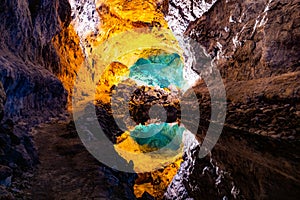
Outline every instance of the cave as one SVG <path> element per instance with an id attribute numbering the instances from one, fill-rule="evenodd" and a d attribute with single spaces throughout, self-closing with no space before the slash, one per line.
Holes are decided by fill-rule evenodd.
<path id="1" fill-rule="evenodd" d="M 38 0 L 2 0 L 0 6 L 0 199 L 95 199 L 132 200 L 269 199 L 300 199 L 300 26 L 300 1 L 267 0 L 261 1 L 211 0 Z"/>

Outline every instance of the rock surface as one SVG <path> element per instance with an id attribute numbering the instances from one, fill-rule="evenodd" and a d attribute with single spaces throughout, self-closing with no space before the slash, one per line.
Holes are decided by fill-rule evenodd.
<path id="1" fill-rule="evenodd" d="M 61 112 L 65 108 L 66 98 L 67 94 L 59 80 L 52 74 L 58 71 L 57 66 L 58 57 L 51 42 L 53 36 L 57 34 L 62 28 L 70 23 L 70 7 L 67 1 L 22 1 L 14 0 L 12 1 L 1 1 L 1 18 L 3 22 L 0 27 L 2 33 L 0 49 L 0 78 L 6 92 L 7 99 L 5 107 L 7 117 L 19 118 L 21 117 L 36 116 L 38 112 L 43 113 L 43 117 L 50 117 L 57 113 Z M 49 112 L 51 109 L 53 113 Z"/>
<path id="2" fill-rule="evenodd" d="M 228 103 L 227 116 L 223 132 L 210 157 L 200 159 L 195 156 L 185 157 L 184 162 L 191 160 L 196 164 L 179 171 L 178 176 L 184 177 L 184 184 L 180 184 L 175 178 L 165 194 L 165 199 L 175 199 L 169 191 L 176 190 L 184 191 L 185 197 L 181 196 L 180 200 L 190 197 L 194 199 L 204 199 L 210 196 L 213 200 L 222 198 L 229 199 L 297 199 L 299 195 L 297 188 L 299 184 L 299 178 L 297 156 L 300 152 L 298 147 L 299 139 L 299 80 L 299 29 L 298 25 L 299 17 L 299 1 L 216 1 L 201 17 L 187 18 L 193 14 L 191 10 L 187 9 L 190 2 L 182 3 L 170 0 L 169 16 L 178 16 L 178 20 L 173 17 L 170 22 L 174 30 L 184 22 L 186 29 L 180 30 L 202 45 L 214 60 L 224 79 Z M 204 138 L 210 117 L 210 98 L 205 82 L 201 82 L 194 89 L 200 98 L 201 114 L 201 121 L 198 133 L 199 142 Z M 226 172 L 219 183 L 217 169 Z M 194 65 L 194 71 L 200 70 Z"/>
<path id="3" fill-rule="evenodd" d="M 1 82 L 0 83 L 0 123 L 4 115 L 4 105 L 6 101 L 6 95 L 5 91 Z"/>
<path id="4" fill-rule="evenodd" d="M 0 29 L 1 33 L 0 44 L 0 117 L 1 121 L 0 128 L 0 164 L 12 169 L 12 180 L 13 182 L 26 171 L 28 171 L 38 163 L 38 156 L 31 137 L 28 132 L 32 126 L 45 121 L 57 116 L 65 111 L 67 100 L 67 93 L 62 83 L 56 75 L 66 73 L 60 69 L 59 56 L 52 42 L 52 38 L 64 28 L 69 25 L 71 18 L 71 9 L 67 0 L 60 1 L 56 0 L 45 0 L 41 1 L 31 0 L 27 1 L 19 0 L 5 0 L 0 2 L 0 16 L 1 20 Z M 1 184 L 4 180 L 5 185 L 10 185 L 8 181 L 1 178 Z M 3 193 L 4 196 L 10 196 Z"/>
<path id="5" fill-rule="evenodd" d="M 192 137 L 188 142 L 183 163 L 164 196 L 165 199 L 205 199 L 209 197 L 216 199 L 299 199 L 299 132 L 300 117 L 299 54 L 300 40 L 299 24 L 299 0 L 285 1 L 273 0 L 251 1 L 222 0 L 190 1 L 169 0 L 160 2 L 155 6 L 149 4 L 152 10 L 158 9 L 164 13 L 170 27 L 180 42 L 185 44 L 184 33 L 203 45 L 218 67 L 225 82 L 228 101 L 227 117 L 224 130 L 218 143 L 209 156 L 203 159 L 197 158 L 198 145 Z M 121 199 L 125 196 L 134 200 L 132 189 L 135 175 L 122 174 L 98 164 L 83 148 L 78 138 L 74 138 L 74 130 L 66 130 L 66 125 L 55 125 L 37 129 L 43 136 L 36 136 L 41 155 L 42 166 L 33 176 L 32 172 L 23 173 L 38 162 L 36 150 L 28 133 L 31 126 L 64 112 L 77 70 L 84 60 L 84 53 L 80 47 L 81 39 L 77 35 L 84 37 L 90 27 L 97 34 L 99 21 L 98 14 L 111 21 L 102 27 L 109 32 L 112 26 L 117 30 L 119 21 L 127 25 L 131 15 L 121 18 L 115 14 L 122 11 L 107 10 L 109 4 L 98 5 L 98 13 L 94 1 L 72 0 L 72 8 L 66 0 L 1 0 L 0 5 L 0 121 L 0 184 L 0 199 L 13 199 L 12 194 L 18 198 L 25 197 L 58 197 L 59 193 L 66 195 L 72 193 L 74 198 L 78 196 Z M 197 136 L 200 143 L 205 135 L 210 116 L 210 101 L 207 89 L 201 81 L 194 89 L 198 95 L 201 108 L 201 121 Z M 122 132 L 113 121 L 107 108 L 98 107 L 97 112 L 101 126 L 108 130 L 107 134 L 113 142 Z M 155 23 L 143 22 L 132 20 L 129 27 L 152 27 Z M 197 72 L 197 68 L 192 65 L 192 60 L 187 53 L 185 65 Z M 149 5 L 144 3 L 134 4 L 133 8 L 139 9 Z M 140 199 L 154 199 L 146 191 Z M 70 27 L 72 9 L 74 22 Z M 199 126 L 192 121 L 187 126 Z M 156 25 L 165 25 L 162 19 Z M 12 186 L 8 189 L 4 185 L 9 186 L 12 177 Z M 37 184 L 30 188 L 33 179 Z M 46 175 L 53 172 L 50 180 Z M 87 15 L 91 20 L 83 21 Z M 194 72 L 187 72 L 188 76 L 192 76 Z M 82 189 L 74 188 L 77 183 Z M 55 135 L 61 131 L 67 134 Z M 173 110 L 173 118 L 178 113 Z M 74 172 L 70 169 L 76 166 Z M 181 46 L 188 50 L 188 46 Z"/>
<path id="6" fill-rule="evenodd" d="M 288 1 L 279 1 L 275 0 L 263 1 L 244 1 L 242 2 L 232 0 L 228 1 L 217 1 L 211 9 L 197 20 L 189 24 L 186 33 L 203 45 L 211 56 L 218 58 L 218 63 L 222 76 L 227 80 L 236 81 L 254 79 L 278 75 L 289 72 L 299 71 L 300 44 L 299 17 L 298 13 L 300 6 L 298 0 Z"/>

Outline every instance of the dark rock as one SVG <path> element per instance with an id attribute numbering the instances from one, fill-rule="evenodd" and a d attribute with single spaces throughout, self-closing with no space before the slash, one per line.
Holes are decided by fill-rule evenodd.
<path id="1" fill-rule="evenodd" d="M 45 119 L 52 116 L 48 109 L 58 113 L 65 109 L 66 99 L 67 95 L 61 83 L 52 73 L 55 69 L 57 65 L 58 57 L 51 42 L 53 36 L 59 32 L 64 23 L 68 24 L 70 21 L 67 16 L 70 16 L 70 7 L 66 1 L 29 1 L 12 0 L 14 1 L 1 1 L 0 6 L 3 11 L 0 15 L 2 22 L 0 25 L 0 30 L 2 34 L 0 40 L 0 78 L 6 92 L 7 99 L 5 105 L 5 117 L 11 117 L 15 120 L 22 117 L 35 116 Z M 60 13 L 55 10 L 60 8 Z"/>
<path id="2" fill-rule="evenodd" d="M 195 161 L 194 170 L 187 169 L 185 185 L 188 195 L 184 197 L 181 196 L 177 199 L 185 199 L 189 197 L 196 199 L 297 199 L 299 195 L 299 189 L 298 172 L 299 160 L 297 155 L 300 151 L 298 146 L 299 140 L 299 134 L 294 131 L 299 125 L 299 118 L 292 108 L 299 107 L 300 94 L 298 92 L 300 87 L 299 76 L 299 46 L 300 36 L 298 27 L 299 15 L 299 0 L 289 1 L 216 1 L 212 7 L 206 7 L 208 11 L 199 17 L 193 15 L 193 11 L 189 5 L 200 1 L 186 2 L 170 0 L 170 13 L 171 29 L 177 33 L 183 31 L 203 46 L 214 60 L 224 80 L 228 100 L 225 127 L 217 144 L 212 151 L 212 161 L 193 157 Z M 200 116 L 202 121 L 209 121 L 210 105 L 208 97 L 208 102 L 200 102 L 200 106 L 203 105 Z M 201 93 L 201 98 L 209 96 L 200 80 L 195 89 L 196 93 Z M 215 184 L 218 179 L 216 168 L 224 172 L 220 186 Z M 199 124 L 200 127 L 198 131 L 199 139 L 203 134 L 201 128 L 204 124 Z M 176 184 L 170 184 L 170 191 L 177 189 Z"/>
<path id="3" fill-rule="evenodd" d="M 300 35 L 299 28 L 293 25 L 298 24 L 299 18 L 298 12 L 299 8 L 299 0 L 295 0 L 284 3 L 277 1 L 271 1 L 269 4 L 268 1 L 246 1 L 242 2 L 232 1 L 217 1 L 211 9 L 201 17 L 194 22 L 191 22 L 186 32 L 201 44 L 205 46 L 209 53 L 213 55 L 213 50 L 219 42 L 222 46 L 221 58 L 217 62 L 223 77 L 227 80 L 246 80 L 272 76 L 278 75 L 299 70 L 300 45 L 299 42 Z M 228 29 L 227 34 L 224 34 L 224 29 Z"/>
<path id="4" fill-rule="evenodd" d="M 65 27 L 69 25 L 71 18 L 71 9 L 67 0 L 47 0 L 41 1 L 31 0 L 27 1 L 19 0 L 5 0 L 0 2 L 0 16 L 1 20 L 0 29 L 1 33 L 0 44 L 0 121 L 2 121 L 0 125 L 0 164 L 4 166 L 9 166 L 13 169 L 14 179 L 17 179 L 23 172 L 30 169 L 38 163 L 37 152 L 33 144 L 32 138 L 29 134 L 30 128 L 38 123 L 44 122 L 50 118 L 56 116 L 65 111 L 67 100 L 67 93 L 61 82 L 54 73 L 58 74 L 59 64 L 59 57 L 52 43 L 52 38 L 57 34 Z M 2 197 L 5 199 L 10 199 L 10 197 L 3 193 Z M 7 185 L 9 183 L 1 177 L 1 181 Z"/>
<path id="5" fill-rule="evenodd" d="M 0 185 L 9 186 L 11 185 L 12 173 L 12 169 L 6 166 L 0 165 Z"/>
<path id="6" fill-rule="evenodd" d="M 144 192 L 142 196 L 143 197 L 138 198 L 138 200 L 154 200 L 155 198 L 148 193 L 146 192 Z"/>
<path id="7" fill-rule="evenodd" d="M 6 99 L 6 94 L 3 87 L 2 83 L 0 81 L 0 123 L 4 115 L 4 106 Z"/>
<path id="8" fill-rule="evenodd" d="M 11 200 L 15 199 L 12 194 L 8 191 L 7 190 L 4 186 L 0 185 L 0 200 Z"/>

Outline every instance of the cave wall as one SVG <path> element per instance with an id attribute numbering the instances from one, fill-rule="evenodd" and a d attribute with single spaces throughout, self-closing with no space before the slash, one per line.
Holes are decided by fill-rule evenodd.
<path id="1" fill-rule="evenodd" d="M 1 153 L 0 160 L 2 164 L 12 167 L 20 165 L 29 166 L 37 162 L 37 158 L 31 140 L 22 128 L 24 124 L 16 125 L 12 131 L 10 117 L 18 124 L 18 119 L 31 118 L 35 115 L 34 123 L 41 122 L 51 116 L 55 116 L 64 110 L 67 103 L 67 94 L 72 85 L 69 80 L 73 80 L 76 74 L 76 69 L 80 66 L 83 59 L 83 55 L 78 45 L 79 40 L 70 24 L 71 18 L 70 7 L 67 0 L 1 0 L 0 5 L 0 79 L 3 85 L 3 90 L 0 86 L 0 117 L 2 112 L 6 121 L 2 123 L 0 129 Z M 279 85 L 275 80 L 260 83 L 260 89 L 256 88 L 258 82 L 251 82 L 251 88 L 250 93 L 256 90 L 266 93 L 264 87 L 267 82 L 272 95 L 266 97 L 270 100 L 277 94 L 285 94 L 280 99 L 284 111 L 282 115 L 291 112 L 285 120 L 281 117 L 279 121 L 286 121 L 279 126 L 291 126 L 286 122 L 291 121 L 296 125 L 288 136 L 298 137 L 297 125 L 299 117 L 299 107 L 296 103 L 300 95 L 299 85 L 292 85 L 298 82 L 299 73 L 299 1 L 266 1 L 242 1 L 229 0 L 207 1 L 208 4 L 203 4 L 199 1 L 187 1 L 169 0 L 166 7 L 167 1 L 163 1 L 163 10 L 167 20 L 172 18 L 172 28 L 177 29 L 192 37 L 203 45 L 215 60 L 225 81 L 236 83 L 227 85 L 227 91 L 230 95 L 230 101 L 241 101 L 250 100 L 245 98 L 249 93 L 241 97 L 240 90 L 248 87 L 248 80 L 252 80 L 290 74 L 288 83 L 282 77 Z M 246 116 L 244 110 L 259 110 L 270 107 L 264 100 L 265 96 L 255 95 L 253 101 L 256 97 L 264 99 L 258 105 L 254 103 L 249 107 L 242 104 L 232 104 L 231 110 L 227 113 L 239 113 L 245 120 L 237 120 L 227 121 L 228 128 L 212 153 L 215 162 L 219 163 L 221 169 L 227 170 L 232 176 L 222 179 L 224 184 L 219 187 L 214 186 L 219 176 L 224 174 L 217 170 L 210 159 L 200 160 L 195 158 L 196 154 L 187 156 L 191 163 L 196 162 L 195 166 L 187 166 L 182 171 L 184 179 L 182 187 L 175 187 L 178 193 L 174 192 L 175 198 L 184 186 L 187 191 L 184 198 L 191 196 L 195 199 L 213 194 L 215 198 L 228 197 L 234 198 L 233 183 L 239 188 L 240 194 L 239 198 L 252 198 L 283 197 L 290 189 L 290 198 L 295 198 L 299 195 L 295 189 L 299 186 L 299 182 L 287 175 L 297 173 L 298 163 L 290 162 L 297 157 L 293 154 L 284 154 L 293 150 L 296 144 L 291 138 L 280 143 L 280 135 L 272 138 L 268 132 L 275 132 L 279 130 L 267 130 L 266 134 L 258 133 L 260 137 L 251 135 L 257 130 L 251 131 L 248 126 L 243 127 L 245 123 L 251 125 L 257 119 L 263 118 L 260 112 Z M 270 114 L 265 114 L 271 117 L 261 125 L 265 127 L 272 123 L 274 116 Z M 280 149 L 280 154 L 274 154 L 278 157 L 270 156 L 276 149 Z M 294 103 L 284 107 L 291 99 L 292 94 Z M 207 166 L 209 170 L 208 175 L 202 172 Z M 294 88 L 281 92 L 282 87 L 287 88 Z M 273 105 L 277 106 L 277 100 L 273 98 Z M 235 150 L 247 146 L 243 151 Z M 185 177 L 185 171 L 192 173 Z M 265 149 L 263 145 L 268 147 L 262 154 L 261 151 Z M 190 13 L 197 9 L 199 13 Z M 244 129 L 237 131 L 236 127 Z M 284 186 L 280 187 L 282 179 Z M 244 81 L 242 85 L 238 81 Z M 290 164 L 297 166 L 292 168 Z M 68 65 L 73 62 L 73 66 Z M 248 136 L 238 136 L 243 134 Z M 169 6 L 169 15 L 167 11 Z"/>
<path id="2" fill-rule="evenodd" d="M 188 198 L 199 199 L 298 199 L 300 195 L 298 191 L 299 186 L 298 157 L 299 151 L 300 115 L 299 111 L 300 105 L 299 37 L 299 10 L 300 2 L 296 0 L 291 1 L 279 0 L 239 1 L 233 0 L 201 1 L 185 1 L 169 0 L 169 11 L 166 17 L 172 30 L 190 36 L 204 47 L 221 73 L 227 94 L 227 110 L 224 128 L 218 142 L 209 155 L 202 159 L 197 157 L 197 148 L 193 149 L 192 154 L 186 154 L 183 162 L 189 162 L 194 164 L 180 166 L 185 169 L 179 171 L 180 181 L 174 179 L 165 194 L 165 199 L 184 199 Z M 201 115 L 200 123 L 192 121 L 194 126 L 199 126 L 197 137 L 201 140 L 210 121 L 210 98 L 207 87 L 203 81 L 199 81 L 198 85 L 193 88 L 199 96 Z M 199 17 L 191 7 L 197 7 L 201 2 L 212 3 L 207 6 L 202 6 L 202 13 Z M 177 29 L 178 26 L 187 27 L 183 30 Z M 196 65 L 194 71 L 199 71 Z"/>
<path id="3" fill-rule="evenodd" d="M 231 0 L 227 1 L 217 1 L 209 11 L 204 14 L 198 19 L 190 23 L 186 31 L 186 33 L 196 40 L 205 47 L 210 55 L 218 59 L 217 64 L 223 77 L 227 80 L 239 81 L 274 76 L 290 72 L 299 71 L 300 67 L 299 59 L 300 55 L 300 18 L 299 14 L 300 4 L 299 0 L 286 1 L 286 0 L 277 1 L 267 0 L 253 1 L 249 0 L 245 1 L 238 1 Z"/>
<path id="4" fill-rule="evenodd" d="M 11 176 L 18 176 L 38 163 L 38 156 L 31 136 L 29 132 L 32 126 L 45 122 L 52 118 L 65 116 L 61 113 L 65 112 L 68 99 L 68 91 L 63 83 L 67 79 L 74 76 L 74 72 L 70 73 L 73 69 L 66 64 L 71 56 L 60 53 L 59 48 L 63 49 L 67 43 L 65 51 L 69 50 L 68 45 L 73 45 L 77 52 L 79 49 L 79 42 L 74 38 L 74 34 L 69 26 L 71 21 L 71 8 L 67 0 L 4 0 L 0 2 L 0 30 L 1 34 L 0 41 L 0 162 L 1 174 L 3 168 L 12 170 L 5 177 L 1 176 L 1 183 L 5 180 L 10 177 L 9 181 L 5 186 L 10 186 Z M 64 37 L 70 37 L 69 40 L 59 39 Z"/>
<path id="5" fill-rule="evenodd" d="M 71 13 L 70 6 L 67 0 L 60 1 L 44 0 L 38 1 L 16 0 L 8 1 L 0 1 L 0 17 L 1 21 L 0 26 L 1 35 L 0 42 L 0 79 L 3 84 L 7 98 L 5 106 L 5 116 L 16 120 L 22 118 L 28 118 L 37 115 L 40 121 L 49 117 L 52 117 L 64 110 L 67 99 L 67 94 L 61 82 L 55 75 L 60 72 L 60 59 L 52 43 L 52 38 L 57 34 L 65 27 L 69 25 L 71 18 Z"/>

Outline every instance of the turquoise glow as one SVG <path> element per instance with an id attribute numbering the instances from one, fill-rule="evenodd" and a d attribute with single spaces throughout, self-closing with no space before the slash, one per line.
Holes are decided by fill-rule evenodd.
<path id="1" fill-rule="evenodd" d="M 164 88 L 168 88 L 169 85 L 173 85 L 179 88 L 184 88 L 186 83 L 183 77 L 183 69 L 184 65 L 181 60 L 179 55 L 175 53 L 171 54 L 164 54 L 152 56 L 148 57 L 148 59 L 141 58 L 130 68 L 130 72 L 129 77 L 137 82 L 141 82 L 146 85 L 157 86 Z"/>
<path id="2" fill-rule="evenodd" d="M 151 148 L 158 148 L 167 147 L 171 149 L 175 150 L 179 148 L 182 140 L 182 136 L 183 132 L 185 129 L 181 127 L 177 125 L 179 124 L 171 125 L 167 123 L 160 123 L 160 124 L 138 125 L 135 128 L 130 134 L 133 139 L 139 144 L 142 145 L 146 145 Z"/>

